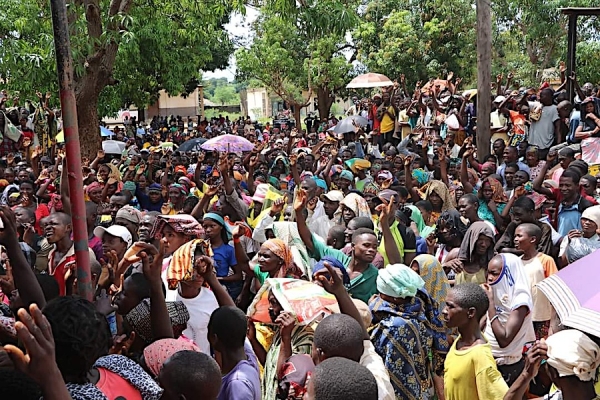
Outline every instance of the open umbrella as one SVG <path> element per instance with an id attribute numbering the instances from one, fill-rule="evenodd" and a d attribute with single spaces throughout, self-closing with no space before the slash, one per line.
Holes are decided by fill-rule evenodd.
<path id="1" fill-rule="evenodd" d="M 344 134 L 342 133 L 354 132 L 355 128 L 354 123 L 359 126 L 363 127 L 368 124 L 368 120 L 361 116 L 355 115 L 353 116 L 345 117 L 336 124 L 334 128 L 334 132 L 337 133 Z"/>
<path id="2" fill-rule="evenodd" d="M 594 276 L 598 277 L 598 265 L 600 261 L 600 251 L 593 252 L 540 282 L 536 286 L 547 298 L 555 309 L 563 325 L 574 328 L 600 338 L 600 289 Z"/>
<path id="3" fill-rule="evenodd" d="M 178 151 L 182 152 L 193 151 L 198 151 L 201 149 L 201 145 L 205 143 L 208 140 L 205 138 L 194 138 L 181 143 L 179 147 L 178 146 Z"/>
<path id="4" fill-rule="evenodd" d="M 221 135 L 208 140 L 200 147 L 205 150 L 224 152 L 237 152 L 250 151 L 254 149 L 255 145 L 243 137 L 229 134 L 224 134 L 226 135 Z"/>
<path id="5" fill-rule="evenodd" d="M 120 141 L 112 140 L 106 140 L 102 142 L 102 147 L 103 151 L 107 154 L 122 154 L 125 148 L 125 143 Z"/>
<path id="6" fill-rule="evenodd" d="M 364 88 L 383 87 L 392 86 L 393 82 L 389 78 L 384 75 L 375 73 L 369 73 L 360 75 L 353 79 L 345 88 Z"/>

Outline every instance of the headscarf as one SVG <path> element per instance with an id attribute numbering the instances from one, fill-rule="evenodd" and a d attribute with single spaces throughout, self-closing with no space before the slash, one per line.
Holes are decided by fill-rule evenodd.
<path id="1" fill-rule="evenodd" d="M 428 254 L 423 254 L 414 258 L 413 262 L 417 262 L 419 266 L 419 274 L 425 283 L 424 288 L 427 292 L 437 304 L 441 316 L 446 304 L 445 300 L 450 287 L 446 274 L 437 258 Z"/>
<path id="2" fill-rule="evenodd" d="M 541 195 L 535 191 L 527 196 L 528 197 L 532 200 L 533 200 L 534 204 L 536 210 L 541 208 L 547 199 L 544 195 Z"/>
<path id="3" fill-rule="evenodd" d="M 315 181 L 316 185 L 325 191 L 327 191 L 327 184 L 325 180 L 317 177 L 312 176 L 314 177 L 311 178 Z"/>
<path id="4" fill-rule="evenodd" d="M 295 354 L 286 360 L 278 372 L 278 398 L 301 400 L 306 392 L 307 388 L 307 384 L 315 368 L 314 362 L 309 354 Z"/>
<path id="5" fill-rule="evenodd" d="M 462 240 L 465 236 L 468 227 L 464 224 L 458 211 L 452 209 L 443 212 L 440 216 L 436 222 L 436 227 L 441 225 L 443 223 L 450 226 L 453 234 L 459 236 Z M 440 241 L 441 237 L 437 239 Z"/>
<path id="6" fill-rule="evenodd" d="M 351 159 L 346 161 L 345 163 L 347 167 L 351 169 L 351 171 L 355 174 L 359 172 L 357 171 L 369 169 L 371 167 L 371 163 L 367 160 L 360 158 L 353 158 Z"/>
<path id="7" fill-rule="evenodd" d="M 229 225 L 225 221 L 223 217 L 218 214 L 210 212 L 211 213 L 206 213 L 203 218 L 212 220 L 218 223 L 225 231 L 229 240 L 231 240 L 232 236 L 232 231 Z"/>
<path id="8" fill-rule="evenodd" d="M 143 352 L 144 360 L 145 364 L 152 373 L 154 378 L 157 378 L 162 367 L 166 360 L 167 360 L 173 355 L 178 352 L 188 350 L 199 352 L 200 350 L 195 344 L 186 340 L 169 338 L 165 339 L 161 339 L 154 342 L 145 348 Z"/>
<path id="9" fill-rule="evenodd" d="M 380 190 L 380 188 L 373 182 L 369 182 L 371 183 L 368 183 L 364 186 L 363 191 L 364 194 L 368 194 L 377 195 L 377 194 Z"/>
<path id="10" fill-rule="evenodd" d="M 476 248 L 476 243 L 480 235 L 488 237 L 492 240 L 492 244 L 488 249 L 486 256 L 486 265 L 494 256 L 494 246 L 495 236 L 493 231 L 489 224 L 483 221 L 478 221 L 471 224 L 466 233 L 459 250 L 459 259 L 462 261 L 471 261 L 472 256 Z"/>
<path id="11" fill-rule="evenodd" d="M 492 168 L 494 170 L 498 169 L 497 168 L 497 165 L 493 162 L 489 161 L 482 164 L 481 170 Z"/>
<path id="12" fill-rule="evenodd" d="M 362 216 L 371 218 L 371 212 L 367 202 L 363 197 L 356 193 L 350 193 L 340 202 L 340 206 L 342 205 L 351 209 L 354 213 L 356 217 Z M 342 220 L 342 207 L 340 207 L 335 213 L 339 218 L 340 224 Z"/>
<path id="13" fill-rule="evenodd" d="M 261 245 L 264 246 L 283 261 L 284 265 L 278 273 L 277 277 L 290 277 L 301 278 L 304 274 L 300 268 L 296 265 L 293 259 L 292 251 L 288 245 L 281 239 L 273 238 L 275 239 L 269 239 Z"/>
<path id="14" fill-rule="evenodd" d="M 407 205 L 406 207 L 411 210 L 411 214 L 410 218 L 416 225 L 419 232 L 419 236 L 423 238 L 427 238 L 431 233 L 435 231 L 435 226 L 431 227 L 426 225 L 420 211 L 417 206 L 411 205 Z"/>
<path id="15" fill-rule="evenodd" d="M 418 169 L 413 169 L 412 174 L 412 178 L 416 179 L 420 187 L 421 186 L 425 184 L 429 181 L 429 175 L 425 170 L 421 168 L 416 168 Z"/>
<path id="16" fill-rule="evenodd" d="M 283 163 L 284 169 L 283 173 L 287 176 L 290 172 L 290 167 L 289 160 L 288 156 L 280 155 L 275 158 L 275 159 L 270 169 L 269 170 L 269 174 L 271 174 L 273 169 L 277 164 L 277 163 L 280 159 Z"/>
<path id="17" fill-rule="evenodd" d="M 173 216 L 163 215 L 156 216 L 156 220 L 151 233 L 151 237 L 158 239 L 162 239 L 162 231 L 167 223 L 175 232 L 184 234 L 193 238 L 200 238 L 204 236 L 205 232 L 201 225 L 193 216 L 186 214 L 171 215 Z"/>
<path id="18" fill-rule="evenodd" d="M 337 259 L 331 256 L 326 256 L 321 258 L 321 260 L 314 265 L 312 273 L 314 278 L 316 273 L 323 270 L 327 271 L 326 266 L 325 268 L 324 262 L 328 262 L 331 266 L 341 271 L 342 275 L 343 285 L 350 285 L 350 278 L 348 273 L 344 265 Z"/>
<path id="19" fill-rule="evenodd" d="M 178 189 L 181 193 L 182 195 L 186 196 L 188 192 L 187 192 L 186 188 L 182 185 L 178 183 L 174 183 L 169 186 L 169 189 L 174 188 Z"/>
<path id="20" fill-rule="evenodd" d="M 130 192 L 134 195 L 136 190 L 136 186 L 135 182 L 131 181 L 128 181 L 124 183 L 122 189 Z"/>
<path id="21" fill-rule="evenodd" d="M 341 179 L 345 179 L 352 182 L 354 179 L 353 173 L 347 170 L 344 170 L 340 172 L 340 177 Z"/>
<path id="22" fill-rule="evenodd" d="M 382 177 L 387 180 L 388 179 L 393 179 L 393 175 L 390 171 L 386 170 L 380 170 L 382 171 L 378 172 L 377 177 Z"/>
<path id="23" fill-rule="evenodd" d="M 474 169 L 470 168 L 468 168 L 467 171 L 468 175 L 476 182 L 478 182 L 479 178 L 478 174 L 477 173 Z"/>
<path id="24" fill-rule="evenodd" d="M 85 190 L 85 194 L 89 196 L 89 193 L 94 190 L 100 188 L 102 188 L 102 184 L 96 181 L 88 185 Z"/>
<path id="25" fill-rule="evenodd" d="M 600 205 L 596 205 L 596 206 L 589 207 L 584 210 L 580 218 L 584 218 L 592 221 L 597 224 L 597 228 L 600 228 Z"/>
<path id="26" fill-rule="evenodd" d="M 491 188 L 493 192 L 492 199 L 496 204 L 506 203 L 508 202 L 508 198 L 506 195 L 501 183 L 497 180 L 490 177 L 486 177 L 482 182 L 481 188 L 479 190 L 478 194 L 480 199 L 483 199 L 483 189 L 486 183 L 489 183 Z"/>
<path id="27" fill-rule="evenodd" d="M 136 334 L 144 343 L 148 345 L 154 341 L 151 324 L 150 307 L 150 299 L 145 299 L 126 315 L 124 319 Z M 166 302 L 167 309 L 173 329 L 175 338 L 181 337 L 182 332 L 187 328 L 187 323 L 190 317 L 189 313 L 184 303 L 179 300 L 174 302 Z"/>
<path id="28" fill-rule="evenodd" d="M 200 249 L 202 254 L 212 257 L 213 255 L 209 240 L 195 239 L 184 244 L 176 250 L 173 254 L 167 270 L 167 281 L 169 290 L 175 290 L 179 282 L 184 281 L 189 281 L 193 279 L 194 271 L 195 267 L 194 260 L 196 249 Z"/>
<path id="29" fill-rule="evenodd" d="M 589 381 L 595 378 L 597 369 L 600 363 L 600 347 L 584 333 L 580 331 L 572 329 L 568 329 L 556 333 L 550 336 L 545 340 L 548 347 L 547 354 L 548 358 L 547 363 L 558 371 L 560 377 L 576 375 L 580 381 Z"/>
<path id="30" fill-rule="evenodd" d="M 441 198 L 443 202 L 442 207 L 442 212 L 451 209 L 455 209 L 455 199 L 452 197 L 448 188 L 442 181 L 436 180 L 431 180 L 424 185 L 420 190 L 421 194 L 421 198 L 425 200 L 428 199 L 431 193 L 434 192 Z"/>
<path id="31" fill-rule="evenodd" d="M 378 292 L 385 295 L 397 298 L 401 298 L 414 297 L 419 289 L 423 288 L 425 283 L 423 279 L 414 271 L 405 265 L 401 264 L 392 264 L 381 270 L 379 272 L 376 283 Z"/>
<path id="32" fill-rule="evenodd" d="M 103 164 L 108 167 L 110 171 L 108 176 L 108 180 L 109 179 L 113 178 L 119 182 L 122 182 L 120 173 L 118 169 L 115 165 L 108 163 L 110 164 Z"/>

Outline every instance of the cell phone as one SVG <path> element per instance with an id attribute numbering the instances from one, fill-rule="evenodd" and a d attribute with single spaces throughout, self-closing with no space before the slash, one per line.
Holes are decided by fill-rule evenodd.
<path id="1" fill-rule="evenodd" d="M 534 341 L 526 342 L 523 347 L 523 352 L 524 354 L 528 352 L 536 343 L 535 339 Z"/>

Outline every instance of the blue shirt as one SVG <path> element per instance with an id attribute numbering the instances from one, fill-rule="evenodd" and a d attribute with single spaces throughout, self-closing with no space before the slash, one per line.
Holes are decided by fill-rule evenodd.
<path id="1" fill-rule="evenodd" d="M 557 232 L 562 236 L 567 236 L 568 232 L 573 229 L 580 230 L 582 229 L 581 222 L 581 214 L 578 203 L 575 203 L 570 206 L 566 207 L 561 203 L 559 206 L 558 213 L 557 223 L 558 227 Z"/>
<path id="2" fill-rule="evenodd" d="M 521 171 L 526 171 L 530 176 L 531 174 L 529 166 L 524 163 L 520 161 L 517 161 L 516 163 Z M 506 163 L 503 163 L 503 164 L 499 166 L 497 170 L 497 174 L 501 175 L 504 180 L 504 171 L 506 167 Z"/>
<path id="3" fill-rule="evenodd" d="M 238 263 L 235 257 L 235 250 L 231 245 L 227 244 L 220 245 L 222 246 L 212 248 L 214 254 L 213 258 L 215 262 L 216 266 L 216 275 L 219 277 L 225 277 L 229 275 L 229 269 Z"/>

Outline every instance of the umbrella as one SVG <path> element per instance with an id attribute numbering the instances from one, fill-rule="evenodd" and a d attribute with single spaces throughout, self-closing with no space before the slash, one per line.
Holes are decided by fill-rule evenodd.
<path id="1" fill-rule="evenodd" d="M 125 148 L 125 143 L 123 142 L 118 141 L 114 140 L 106 140 L 102 142 L 102 147 L 103 151 L 107 154 L 122 154 Z"/>
<path id="2" fill-rule="evenodd" d="M 102 137 L 110 137 L 114 135 L 114 133 L 105 127 L 101 126 L 100 127 L 100 133 Z"/>
<path id="3" fill-rule="evenodd" d="M 356 116 L 350 116 L 345 118 L 338 122 L 334 128 L 334 133 L 343 133 L 354 132 L 355 128 L 356 127 L 352 124 L 355 123 L 359 126 L 363 127 L 368 124 L 368 120 L 364 117 L 355 115 Z"/>
<path id="4" fill-rule="evenodd" d="M 193 151 L 198 151 L 201 149 L 201 145 L 205 143 L 208 140 L 205 138 L 194 138 L 184 142 L 178 147 L 178 151 L 182 152 Z"/>
<path id="5" fill-rule="evenodd" d="M 203 144 L 202 143 L 201 148 L 205 150 L 225 152 L 237 152 L 250 151 L 254 149 L 255 145 L 243 137 L 229 134 L 224 135 L 218 136 L 208 140 Z"/>
<path id="6" fill-rule="evenodd" d="M 375 73 L 368 73 L 359 76 L 353 79 L 345 88 L 364 88 L 383 87 L 392 86 L 393 82 L 389 78 L 384 75 Z"/>
<path id="7" fill-rule="evenodd" d="M 595 251 L 587 256 L 582 258 L 540 282 L 536 286 L 547 298 L 555 309 L 563 325 L 574 328 L 600 338 L 600 288 L 593 277 L 598 275 L 598 263 L 600 263 L 600 251 Z"/>

